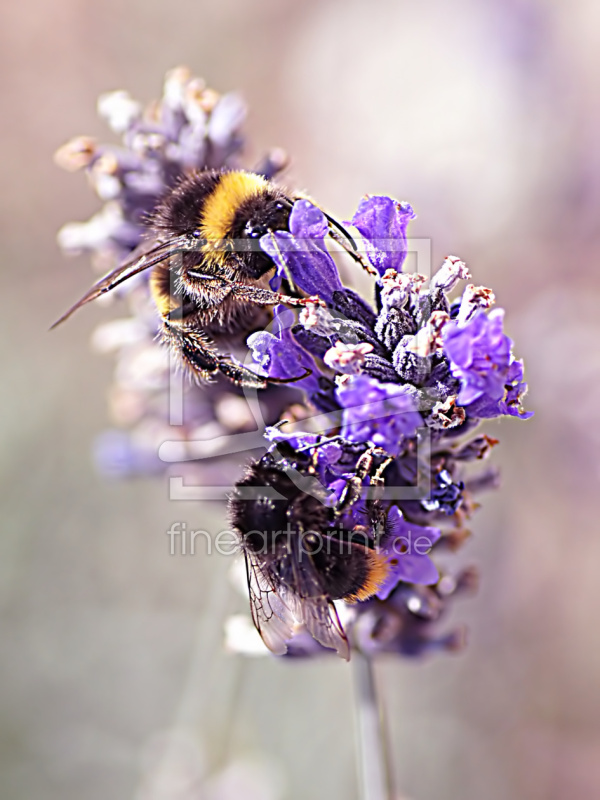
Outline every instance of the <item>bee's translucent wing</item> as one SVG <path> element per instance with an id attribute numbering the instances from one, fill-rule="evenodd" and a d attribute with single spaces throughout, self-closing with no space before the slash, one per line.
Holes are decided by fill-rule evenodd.
<path id="1" fill-rule="evenodd" d="M 295 619 L 302 623 L 313 638 L 323 646 L 337 651 L 338 655 L 348 661 L 350 657 L 350 649 L 348 640 L 340 621 L 333 601 L 325 595 L 306 597 L 300 597 L 288 588 L 281 587 L 278 593 L 287 607 L 292 607 Z"/>
<path id="2" fill-rule="evenodd" d="M 314 639 L 325 647 L 336 650 L 342 658 L 349 660 L 350 653 L 349 644 L 333 602 L 324 594 L 317 571 L 306 553 L 302 553 L 303 563 L 299 562 L 297 553 L 287 552 L 274 563 L 267 566 L 249 551 L 245 552 L 250 604 L 253 621 L 265 644 L 276 656 L 287 653 L 287 642 L 293 637 L 295 625 L 303 624 Z"/>
<path id="3" fill-rule="evenodd" d="M 348 640 L 341 624 L 333 602 L 324 589 L 322 579 L 309 553 L 300 547 L 300 536 L 291 536 L 288 540 L 288 548 L 285 554 L 278 558 L 273 567 L 276 571 L 276 581 L 272 582 L 277 588 L 277 593 L 285 608 L 289 609 L 297 621 L 304 624 L 307 630 L 314 639 L 325 647 L 336 650 L 342 658 L 349 660 L 350 652 Z"/>
<path id="4" fill-rule="evenodd" d="M 51 329 L 55 328 L 67 319 L 78 309 L 103 294 L 108 292 L 135 275 L 170 257 L 179 251 L 193 249 L 197 246 L 197 242 L 191 242 L 189 236 L 180 236 L 165 242 L 157 244 L 141 255 L 137 250 L 133 258 L 124 263 L 93 285 L 89 291 L 75 304 L 53 324 Z"/>
<path id="5" fill-rule="evenodd" d="M 252 552 L 245 551 L 246 568 L 251 610 L 253 621 L 265 644 L 275 655 L 284 655 L 287 651 L 287 642 L 292 638 L 294 625 L 297 621 L 293 612 L 281 599 L 273 582 L 273 578 Z"/>
<path id="6" fill-rule="evenodd" d="M 328 648 L 335 649 L 340 657 L 348 661 L 350 657 L 350 649 L 348 640 L 340 621 L 333 601 L 325 597 L 303 602 L 304 613 L 303 617 L 304 623 L 308 631 L 319 643 Z"/>
<path id="7" fill-rule="evenodd" d="M 300 537 L 290 537 L 289 569 L 284 569 L 281 577 L 286 587 L 280 593 L 284 602 L 291 607 L 297 617 L 304 625 L 313 638 L 325 647 L 333 649 L 344 659 L 349 660 L 350 652 L 348 640 L 341 624 L 333 602 L 324 589 L 322 579 L 309 552 L 301 547 Z M 291 567 L 292 576 L 286 576 L 284 572 L 290 572 Z"/>

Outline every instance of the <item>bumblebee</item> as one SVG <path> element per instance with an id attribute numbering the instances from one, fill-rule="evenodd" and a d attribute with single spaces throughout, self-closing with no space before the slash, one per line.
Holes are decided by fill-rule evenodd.
<path id="1" fill-rule="evenodd" d="M 199 378 L 208 378 L 220 373 L 236 384 L 264 389 L 268 382 L 282 383 L 288 379 L 266 379 L 219 352 L 216 345 L 223 343 L 228 349 L 242 343 L 248 334 L 263 327 L 269 319 L 264 307 L 280 303 L 297 306 L 321 300 L 271 291 L 268 285 L 276 267 L 269 256 L 260 249 L 259 240 L 266 233 L 287 229 L 290 210 L 298 195 L 290 195 L 259 174 L 238 170 L 211 170 L 194 173 L 182 179 L 160 202 L 149 220 L 150 245 L 98 282 L 51 327 L 56 327 L 83 305 L 112 290 L 138 273 L 151 268 L 150 289 L 161 319 L 161 337 L 173 350 L 183 365 Z M 360 261 L 355 245 L 347 232 L 327 214 L 331 236 Z"/>
<path id="2" fill-rule="evenodd" d="M 350 646 L 333 602 L 340 599 L 350 603 L 366 600 L 377 592 L 388 574 L 389 566 L 387 559 L 376 547 L 385 516 L 377 499 L 366 502 L 369 526 L 357 525 L 347 528 L 347 512 L 362 494 L 364 480 L 368 477 L 370 486 L 376 487 L 383 484 L 383 472 L 393 459 L 380 448 L 355 444 L 336 437 L 342 448 L 343 456 L 353 455 L 354 473 L 348 478 L 338 502 L 332 505 L 330 493 L 318 479 L 314 463 L 300 450 L 295 450 L 286 442 L 277 444 L 258 461 L 251 464 L 244 478 L 239 481 L 229 502 L 229 516 L 245 558 L 251 610 L 253 621 L 265 644 L 275 654 L 284 654 L 296 624 L 303 624 L 312 637 L 325 647 L 336 650 L 342 658 L 349 659 Z M 357 447 L 363 451 L 356 461 Z"/>

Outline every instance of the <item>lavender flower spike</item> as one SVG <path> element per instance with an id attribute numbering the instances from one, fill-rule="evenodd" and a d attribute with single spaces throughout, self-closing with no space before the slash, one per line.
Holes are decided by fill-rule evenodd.
<path id="1" fill-rule="evenodd" d="M 363 199 L 353 222 L 366 240 L 371 260 L 381 274 L 377 308 L 373 310 L 342 285 L 332 260 L 324 250 L 325 222 L 311 204 L 295 205 L 289 233 L 277 234 L 286 245 L 270 250 L 281 275 L 290 275 L 304 292 L 320 292 L 329 308 L 306 309 L 294 326 L 292 312 L 279 334 L 254 334 L 249 341 L 259 362 L 273 375 L 284 374 L 311 354 L 313 375 L 301 382 L 307 390 L 306 407 L 325 413 L 334 431 L 314 433 L 315 427 L 297 425 L 291 433 L 272 427 L 266 437 L 281 449 L 278 462 L 269 449 L 270 468 L 285 475 L 283 486 L 294 474 L 305 488 L 320 484 L 311 496 L 321 500 L 325 541 L 336 542 L 336 535 L 357 537 L 384 558 L 385 568 L 372 592 L 375 599 L 363 598 L 344 614 L 336 595 L 337 609 L 367 653 L 388 652 L 416 655 L 436 649 L 455 649 L 465 638 L 457 632 L 438 636 L 434 625 L 456 593 L 474 587 L 473 569 L 455 575 L 445 572 L 437 557 L 445 548 L 458 546 L 468 535 L 462 525 L 473 508 L 468 487 L 492 485 L 495 475 L 466 483 L 463 463 L 487 457 L 496 440 L 471 434 L 480 417 L 504 415 L 527 417 L 518 405 L 525 388 L 522 363 L 513 359 L 511 341 L 503 332 L 503 311 L 487 311 L 494 299 L 491 290 L 469 284 L 459 300 L 451 302 L 447 294 L 471 275 L 460 259 L 449 256 L 428 283 L 424 276 L 399 272 L 405 257 L 406 223 L 413 213 L 390 198 Z M 315 629 L 310 639 L 305 630 L 287 642 L 289 656 L 312 656 L 334 645 Z M 290 505 L 287 518 L 304 530 L 314 524 L 314 508 L 301 523 L 297 504 Z M 316 232 L 319 246 L 305 248 L 298 237 Z M 428 473 L 428 492 L 415 494 L 424 468 Z M 332 513 L 342 526 L 342 533 L 331 533 Z M 430 442 L 431 454 L 427 459 L 419 449 L 424 441 Z M 393 243 L 381 241 L 393 232 Z M 308 388 L 317 382 L 319 391 Z"/>
<path id="2" fill-rule="evenodd" d="M 259 390 L 263 420 L 256 420 L 242 389 L 227 381 L 183 386 L 180 424 L 173 430 L 169 416 L 170 365 L 155 337 L 161 321 L 149 292 L 147 272 L 117 290 L 128 301 L 129 318 L 96 339 L 117 355 L 117 364 L 110 399 L 114 422 L 130 432 L 101 439 L 98 460 L 110 473 L 129 474 L 142 471 L 167 474 L 177 459 L 165 464 L 157 456 L 159 446 L 172 437 L 187 479 L 212 487 L 220 474 L 226 491 L 235 486 L 237 520 L 247 520 L 253 530 L 237 529 L 247 554 L 254 534 L 262 532 L 274 546 L 265 565 L 258 547 L 251 554 L 259 560 L 252 591 L 265 616 L 255 613 L 257 627 L 275 622 L 278 653 L 310 657 L 334 651 L 349 655 L 352 641 L 365 654 L 389 653 L 411 656 L 459 647 L 465 638 L 458 632 L 439 631 L 438 623 L 458 595 L 476 588 L 476 572 L 468 567 L 453 573 L 445 564 L 444 552 L 458 547 L 468 536 L 467 523 L 476 506 L 472 494 L 495 483 L 493 470 L 473 475 L 470 468 L 488 456 L 497 441 L 475 431 L 480 419 L 502 416 L 530 417 L 519 405 L 526 391 L 523 364 L 513 356 L 511 339 L 504 332 L 504 310 L 491 310 L 495 297 L 489 288 L 469 284 L 457 300 L 448 294 L 471 277 L 464 262 L 449 256 L 431 278 L 405 272 L 408 222 L 415 217 L 411 206 L 387 196 L 364 196 L 350 222 L 362 237 L 368 260 L 378 274 L 373 303 L 345 285 L 327 248 L 329 223 L 323 212 L 306 198 L 294 201 L 285 229 L 261 236 L 260 247 L 273 263 L 272 287 L 320 297 L 326 306 L 308 305 L 302 313 L 280 305 L 273 310 L 272 328 L 243 332 L 258 372 L 276 379 L 300 378 L 294 383 Z M 103 145 L 83 136 L 60 149 L 56 161 L 71 171 L 84 170 L 103 207 L 88 221 L 64 227 L 59 240 L 66 251 L 89 251 L 104 272 L 125 261 L 144 239 L 144 222 L 182 178 L 194 171 L 239 168 L 245 105 L 235 93 L 221 96 L 181 67 L 167 74 L 161 98 L 144 108 L 124 91 L 103 96 L 98 109 L 121 142 Z M 257 422 L 265 428 L 265 452 L 239 477 L 240 454 L 229 449 L 230 441 L 246 441 L 240 433 L 256 430 Z M 272 180 L 281 157 L 256 170 Z M 303 534 L 313 533 L 298 564 Z M 349 273 L 360 268 L 348 260 Z"/>

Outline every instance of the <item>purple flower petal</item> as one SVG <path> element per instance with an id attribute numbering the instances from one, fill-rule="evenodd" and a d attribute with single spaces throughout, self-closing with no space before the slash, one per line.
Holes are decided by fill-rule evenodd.
<path id="1" fill-rule="evenodd" d="M 324 239 L 328 231 L 327 219 L 321 211 L 307 200 L 298 200 L 293 206 L 289 221 L 290 232 L 278 231 L 266 234 L 260 240 L 260 247 L 272 258 L 278 269 L 278 276 L 283 279 L 288 273 L 300 289 L 310 295 L 317 295 L 328 303 L 332 301 L 334 291 L 343 289 L 336 266 L 324 243 Z"/>
<path id="2" fill-rule="evenodd" d="M 415 435 L 417 428 L 424 425 L 421 415 L 417 412 L 415 402 L 407 387 L 398 384 L 382 383 L 364 374 L 352 376 L 336 390 L 336 396 L 343 410 L 343 419 L 342 436 L 352 441 L 361 442 L 370 442 L 383 448 L 391 454 L 397 455 L 404 439 Z"/>
<path id="3" fill-rule="evenodd" d="M 482 308 L 473 314 L 466 323 L 450 322 L 443 329 L 444 350 L 449 359 L 452 374 L 462 382 L 456 404 L 466 407 L 471 417 L 490 418 L 505 414 L 527 418 L 527 413 L 517 409 L 519 399 L 526 389 L 526 384 L 522 382 L 523 372 L 522 363 L 514 360 L 511 352 L 512 342 L 503 330 L 504 310 L 497 309 L 487 314 Z"/>
<path id="4" fill-rule="evenodd" d="M 295 323 L 295 314 L 283 305 L 279 305 L 274 309 L 273 332 L 260 331 L 250 335 L 247 340 L 247 345 L 251 348 L 253 360 L 261 366 L 264 374 L 271 378 L 279 378 L 288 379 L 295 376 L 300 376 L 305 369 L 310 369 L 312 373 L 297 381 L 294 385 L 308 393 L 319 391 L 319 370 L 313 357 L 297 343 L 290 329 Z"/>
<path id="5" fill-rule="evenodd" d="M 328 221 L 322 211 L 308 200 L 300 199 L 294 203 L 289 219 L 289 229 L 292 234 L 299 238 L 311 238 L 323 240 L 328 233 L 329 227 Z"/>
<path id="6" fill-rule="evenodd" d="M 438 570 L 428 554 L 441 534 L 438 528 L 420 526 L 406 521 L 398 508 L 394 506 L 389 511 L 386 523 L 386 530 L 379 550 L 387 556 L 389 571 L 385 581 L 377 593 L 378 599 L 385 600 L 400 581 L 417 584 L 429 585 L 437 583 L 439 576 Z"/>
<path id="7" fill-rule="evenodd" d="M 407 252 L 407 242 L 406 231 L 409 221 L 415 217 L 412 207 L 407 203 L 400 203 L 388 197 L 382 196 L 367 196 L 361 200 L 357 211 L 349 224 L 353 225 L 358 230 L 365 241 L 367 258 L 377 270 L 381 276 L 389 269 L 401 271 Z"/>

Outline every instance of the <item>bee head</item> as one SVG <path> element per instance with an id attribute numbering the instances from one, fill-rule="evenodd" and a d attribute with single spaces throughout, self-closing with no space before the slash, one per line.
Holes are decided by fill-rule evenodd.
<path id="1" fill-rule="evenodd" d="M 280 191 L 273 187 L 269 186 L 262 191 L 245 199 L 238 207 L 233 217 L 228 235 L 232 242 L 243 270 L 249 277 L 258 278 L 273 268 L 273 260 L 261 249 L 260 239 L 271 231 L 287 230 L 291 203 Z"/>

